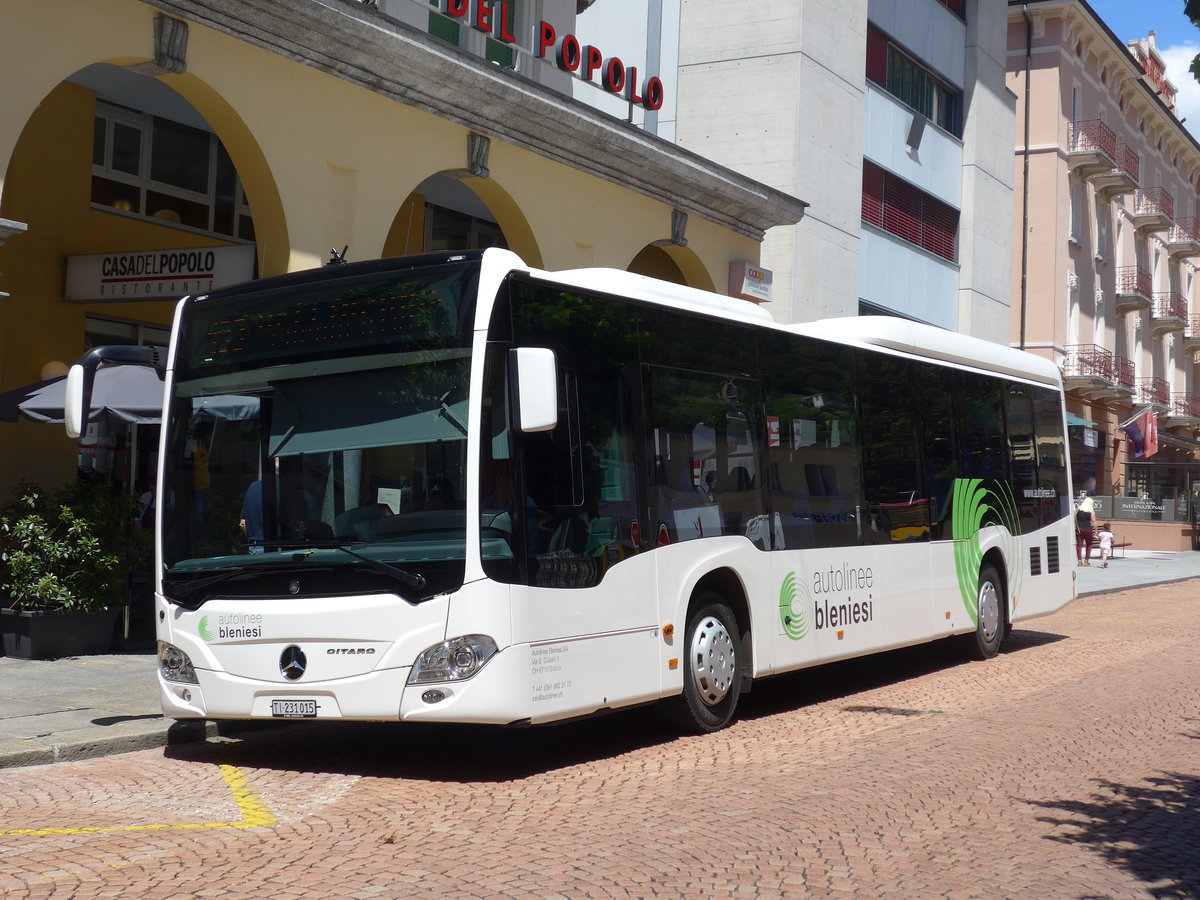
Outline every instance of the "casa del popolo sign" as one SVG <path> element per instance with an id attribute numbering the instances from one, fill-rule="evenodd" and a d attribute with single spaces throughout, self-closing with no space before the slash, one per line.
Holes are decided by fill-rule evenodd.
<path id="1" fill-rule="evenodd" d="M 254 277 L 255 249 L 253 245 L 169 249 L 71 256 L 67 258 L 65 297 L 67 301 L 104 301 L 111 302 L 174 299 L 190 294 L 197 294 L 250 280 Z"/>
<path id="2" fill-rule="evenodd" d="M 533 55 L 541 60 L 551 55 L 558 68 L 651 111 L 661 109 L 665 95 L 663 83 L 656 75 L 639 80 L 640 76 L 637 67 L 627 66 L 618 56 L 605 57 L 601 49 L 591 45 L 583 45 L 574 34 L 559 35 L 551 23 L 540 21 Z M 474 28 L 489 35 L 494 39 L 512 45 L 517 44 L 512 25 L 513 5 L 506 0 L 441 0 L 440 13 L 450 18 L 469 23 Z"/>

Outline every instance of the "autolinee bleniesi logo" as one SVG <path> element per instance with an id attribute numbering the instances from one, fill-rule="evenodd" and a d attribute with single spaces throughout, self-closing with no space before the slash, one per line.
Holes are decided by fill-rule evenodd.
<path id="1" fill-rule="evenodd" d="M 216 623 L 209 615 L 201 616 L 197 630 L 201 638 L 206 641 L 258 638 L 263 636 L 262 616 L 258 614 L 221 614 L 216 616 Z"/>
<path id="2" fill-rule="evenodd" d="M 874 573 L 870 567 L 856 567 L 844 562 L 840 568 L 831 567 L 814 573 L 812 589 L 792 571 L 786 576 L 781 586 L 779 608 L 784 633 L 793 640 L 802 640 L 811 630 L 838 629 L 874 621 L 873 594 Z M 860 595 L 856 599 L 849 592 L 867 591 L 865 599 Z M 831 601 L 830 595 L 841 595 Z"/>

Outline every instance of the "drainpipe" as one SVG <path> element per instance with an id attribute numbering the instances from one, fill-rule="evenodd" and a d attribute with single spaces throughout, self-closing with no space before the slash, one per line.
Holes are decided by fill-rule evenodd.
<path id="1" fill-rule="evenodd" d="M 1023 351 L 1026 346 L 1028 259 L 1029 204 L 1030 191 L 1029 182 L 1030 163 L 1029 148 L 1031 126 L 1030 91 L 1032 46 L 1032 23 L 1027 4 L 1023 4 L 1022 10 L 1026 25 L 1026 50 L 1024 100 L 1024 124 L 1022 224 L 1020 307 L 1019 347 Z"/>

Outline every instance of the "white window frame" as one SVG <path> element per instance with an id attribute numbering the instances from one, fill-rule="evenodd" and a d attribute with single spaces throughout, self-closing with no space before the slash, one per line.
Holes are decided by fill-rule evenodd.
<path id="1" fill-rule="evenodd" d="M 243 218 L 253 223 L 253 217 L 246 199 L 241 179 L 235 170 L 235 201 L 233 211 L 232 234 L 214 230 L 216 211 L 216 187 L 219 140 L 214 132 L 209 132 L 209 156 L 206 194 L 153 180 L 150 175 L 154 116 L 97 101 L 94 116 L 105 122 L 102 162 L 92 165 L 92 175 L 139 189 L 139 209 L 123 210 L 101 203 L 91 202 L 93 210 L 144 220 L 159 225 L 211 236 L 235 243 L 253 243 L 239 236 Z M 207 208 L 207 227 L 203 228 L 157 218 L 147 211 L 147 198 L 150 191 L 178 199 L 203 205 Z M 138 175 L 134 175 L 114 169 L 112 163 L 114 125 L 118 123 L 137 129 L 140 135 Z"/>

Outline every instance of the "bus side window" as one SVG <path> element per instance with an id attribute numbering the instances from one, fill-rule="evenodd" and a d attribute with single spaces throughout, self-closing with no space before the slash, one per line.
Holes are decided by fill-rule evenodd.
<path id="1" fill-rule="evenodd" d="M 906 542 L 929 539 L 929 498 L 925 496 L 920 472 L 914 402 L 916 382 L 912 363 L 881 354 L 862 351 L 858 356 L 856 381 L 861 433 L 866 521 L 862 523 L 861 539 L 865 543 Z"/>
<path id="2" fill-rule="evenodd" d="M 648 425 L 651 433 L 649 454 L 652 470 L 650 474 L 654 524 L 659 533 L 664 529 L 671 542 L 723 535 L 760 536 L 764 532 L 758 517 L 765 515 L 759 479 L 761 432 L 756 413 L 758 384 L 750 379 L 647 365 L 645 369 Z"/>
<path id="3" fill-rule="evenodd" d="M 762 369 L 765 385 L 767 483 L 772 530 L 777 522 L 782 534 L 774 537 L 773 549 L 850 546 L 857 544 L 856 510 L 861 503 L 858 461 L 850 379 L 851 369 L 849 351 L 836 345 L 790 336 L 766 335 L 761 343 Z"/>
<path id="4" fill-rule="evenodd" d="M 638 518 L 630 389 L 636 370 L 636 314 L 627 304 L 515 279 L 511 281 L 514 341 L 525 345 L 547 347 L 555 352 L 560 370 L 558 425 L 551 431 L 516 435 L 513 452 L 527 496 L 526 531 L 528 583 L 546 587 L 579 588 L 598 585 L 608 567 L 637 552 L 632 540 Z"/>
<path id="5" fill-rule="evenodd" d="M 1067 455 L 1060 395 L 1048 388 L 1034 387 L 1033 391 L 1035 422 L 1034 426 L 1038 460 L 1040 525 L 1044 527 L 1069 514 L 1070 491 L 1067 482 Z"/>
<path id="6" fill-rule="evenodd" d="M 1038 466 L 1034 435 L 1033 388 L 1027 385 L 1010 381 L 1005 389 L 1005 414 L 1007 425 L 1012 483 L 1021 522 L 1021 532 L 1031 532 L 1039 526 L 1039 502 L 1037 498 Z"/>
<path id="7" fill-rule="evenodd" d="M 917 420 L 921 429 L 924 471 L 929 508 L 931 536 L 934 540 L 950 539 L 952 535 L 952 503 L 955 481 L 961 474 L 961 459 L 955 426 L 955 407 L 960 374 L 953 370 L 931 365 L 919 365 L 918 374 L 920 413 Z"/>

